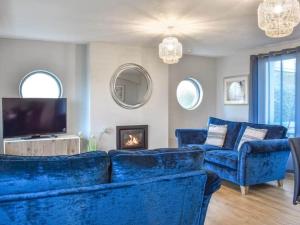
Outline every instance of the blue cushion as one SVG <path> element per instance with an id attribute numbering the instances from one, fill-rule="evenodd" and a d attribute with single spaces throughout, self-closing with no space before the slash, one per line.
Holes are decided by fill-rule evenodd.
<path id="1" fill-rule="evenodd" d="M 185 146 L 189 149 L 196 150 L 198 150 L 196 149 L 205 151 L 216 150 L 223 150 L 224 148 L 212 145 L 202 144 L 190 144 Z"/>
<path id="2" fill-rule="evenodd" d="M 271 139 L 281 139 L 286 137 L 287 132 L 287 128 L 283 127 L 285 126 L 277 125 L 259 124 L 249 123 L 243 122 L 238 136 L 235 144 L 234 149 L 238 149 L 238 146 L 241 139 L 243 135 L 245 130 L 246 130 L 247 126 L 258 129 L 266 129 L 268 130 L 265 138 L 266 140 Z"/>
<path id="3" fill-rule="evenodd" d="M 222 125 L 227 125 L 227 132 L 224 143 L 223 147 L 227 149 L 233 149 L 235 145 L 237 137 L 238 137 L 241 125 L 241 123 L 239 122 L 229 121 L 216 118 L 212 117 L 210 117 L 208 121 L 208 126 L 209 124 Z"/>
<path id="4" fill-rule="evenodd" d="M 109 182 L 109 174 L 108 170 L 109 166 L 109 159 L 106 152 L 98 151 L 97 152 L 93 152 L 70 156 L 60 156 L 38 157 L 15 156 L 1 155 L 0 158 L 0 195 L 9 194 L 14 194 L 45 191 L 66 188 L 71 188 L 105 183 Z"/>
<path id="5" fill-rule="evenodd" d="M 109 155 L 111 160 L 111 182 L 121 182 L 139 179 L 149 178 L 154 177 L 174 174 L 191 171 L 199 170 L 202 168 L 204 157 L 203 151 L 195 150 L 190 150 L 186 149 L 183 151 L 179 149 L 158 149 L 154 150 L 133 151 L 115 150 L 109 151 Z"/>
<path id="6" fill-rule="evenodd" d="M 238 151 L 232 150 L 212 150 L 214 151 L 209 151 L 205 153 L 205 161 L 206 161 L 219 165 L 230 168 L 235 170 L 237 169 L 238 161 Z"/>
<path id="7" fill-rule="evenodd" d="M 212 171 L 215 173 L 222 179 L 230 181 L 234 183 L 239 184 L 238 178 L 239 172 L 238 170 L 230 169 L 230 168 L 219 165 L 205 161 L 204 164 L 204 168 L 207 170 Z"/>

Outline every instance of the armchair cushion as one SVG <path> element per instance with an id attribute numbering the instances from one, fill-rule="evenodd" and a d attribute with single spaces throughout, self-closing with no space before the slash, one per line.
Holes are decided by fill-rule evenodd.
<path id="1" fill-rule="evenodd" d="M 212 117 L 210 117 L 208 121 L 208 126 L 209 124 L 220 125 L 227 125 L 227 132 L 223 146 L 224 148 L 229 149 L 233 149 L 235 145 L 237 137 L 238 137 L 241 125 L 241 123 L 240 122 L 236 122 L 224 120 Z"/>
<path id="2" fill-rule="evenodd" d="M 205 153 L 205 161 L 216 164 L 221 166 L 230 168 L 235 170 L 237 169 L 238 161 L 238 152 L 234 150 L 213 150 Z"/>
<path id="3" fill-rule="evenodd" d="M 205 161 L 204 164 L 204 168 L 207 170 L 212 171 L 218 175 L 221 179 L 227 180 L 232 182 L 238 184 L 237 178 L 238 178 L 239 171 L 238 170 L 230 169 L 230 168 L 215 164 L 216 163 L 211 163 L 207 161 Z"/>
<path id="4" fill-rule="evenodd" d="M 111 160 L 111 182 L 123 182 L 132 180 L 148 178 L 175 174 L 185 172 L 199 170 L 202 168 L 204 157 L 203 151 L 195 150 L 186 150 L 184 151 L 176 149 L 159 149 L 155 150 L 129 151 L 120 150 L 114 150 L 109 152 Z"/>

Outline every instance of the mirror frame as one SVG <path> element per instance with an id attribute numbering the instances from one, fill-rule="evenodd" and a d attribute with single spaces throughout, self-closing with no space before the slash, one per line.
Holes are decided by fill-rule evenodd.
<path id="1" fill-rule="evenodd" d="M 120 66 L 119 67 L 114 73 L 111 79 L 110 84 L 110 91 L 113 98 L 116 103 L 120 106 L 126 109 L 136 109 L 141 107 L 146 104 L 149 100 L 152 94 L 152 80 L 148 72 L 141 66 L 137 64 L 132 63 L 128 63 Z M 115 92 L 115 89 L 116 81 L 119 76 L 123 71 L 127 70 L 130 69 L 134 69 L 142 73 L 145 77 L 146 78 L 148 87 L 143 99 L 140 103 L 133 105 L 126 104 L 126 103 L 120 100 L 117 96 Z"/>

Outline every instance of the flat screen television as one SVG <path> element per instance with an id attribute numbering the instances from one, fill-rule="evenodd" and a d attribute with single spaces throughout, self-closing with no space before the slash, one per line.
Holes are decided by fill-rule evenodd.
<path id="1" fill-rule="evenodd" d="M 64 98 L 55 99 L 41 98 L 3 98 L 2 101 L 3 134 L 3 138 L 24 137 L 35 137 L 45 135 L 52 135 L 62 133 L 66 133 L 67 123 L 67 100 Z"/>

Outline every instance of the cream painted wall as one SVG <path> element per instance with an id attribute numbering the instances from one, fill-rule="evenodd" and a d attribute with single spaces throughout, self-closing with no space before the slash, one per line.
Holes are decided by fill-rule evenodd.
<path id="1" fill-rule="evenodd" d="M 226 119 L 241 121 L 248 121 L 249 112 L 248 114 L 249 109 L 248 105 L 238 105 L 234 106 L 230 105 L 224 105 L 223 97 L 224 99 L 223 90 L 223 83 L 224 77 L 242 75 L 249 75 L 250 71 L 250 55 L 255 54 L 266 53 L 272 51 L 276 51 L 284 49 L 289 48 L 295 47 L 300 45 L 300 40 L 295 40 L 297 41 L 283 42 L 279 43 L 275 45 L 270 45 L 264 46 L 254 49 L 241 51 L 236 53 L 236 54 L 220 58 L 217 61 L 217 99 L 216 104 L 217 116 Z"/>
<path id="2" fill-rule="evenodd" d="M 172 147 L 176 147 L 175 128 L 202 128 L 206 126 L 208 117 L 211 116 L 215 116 L 216 112 L 216 81 L 216 59 L 207 57 L 184 55 L 178 64 L 171 65 L 169 72 L 169 133 L 169 145 Z M 183 109 L 177 102 L 176 93 L 177 86 L 179 82 L 188 77 L 192 77 L 198 80 L 202 86 L 204 94 L 203 95 L 203 100 L 200 106 L 196 109 L 191 111 Z"/>
<path id="3" fill-rule="evenodd" d="M 87 48 L 85 45 L 81 45 L 53 42 L 37 41 L 10 39 L 0 39 L 0 97 L 19 97 L 19 82 L 26 74 L 34 70 L 41 69 L 50 71 L 56 74 L 62 81 L 64 92 L 63 97 L 68 98 L 68 127 L 67 129 L 69 133 L 78 133 L 80 130 L 87 134 L 87 128 L 85 100 L 87 91 L 86 72 L 86 58 Z M 2 139 L 2 119 L 0 119 L 0 136 Z M 0 103 L 0 112 L 2 112 L 2 106 Z M 2 152 L 2 143 L 0 146 L 0 152 Z"/>
<path id="4" fill-rule="evenodd" d="M 116 132 L 115 127 L 118 125 L 138 125 L 149 124 L 149 148 L 168 147 L 168 66 L 162 63 L 158 56 L 156 49 L 152 49 L 119 45 L 97 42 L 89 44 L 90 88 L 90 124 L 91 134 L 99 137 L 105 128 L 109 128 L 110 132 L 103 134 L 99 142 L 100 148 L 105 150 L 114 149 L 116 146 Z M 153 91 L 152 96 L 147 104 L 138 109 L 130 110 L 122 108 L 115 103 L 110 93 L 109 83 L 114 71 L 121 65 L 126 63 L 135 63 L 144 67 L 149 73 L 153 82 Z"/>

